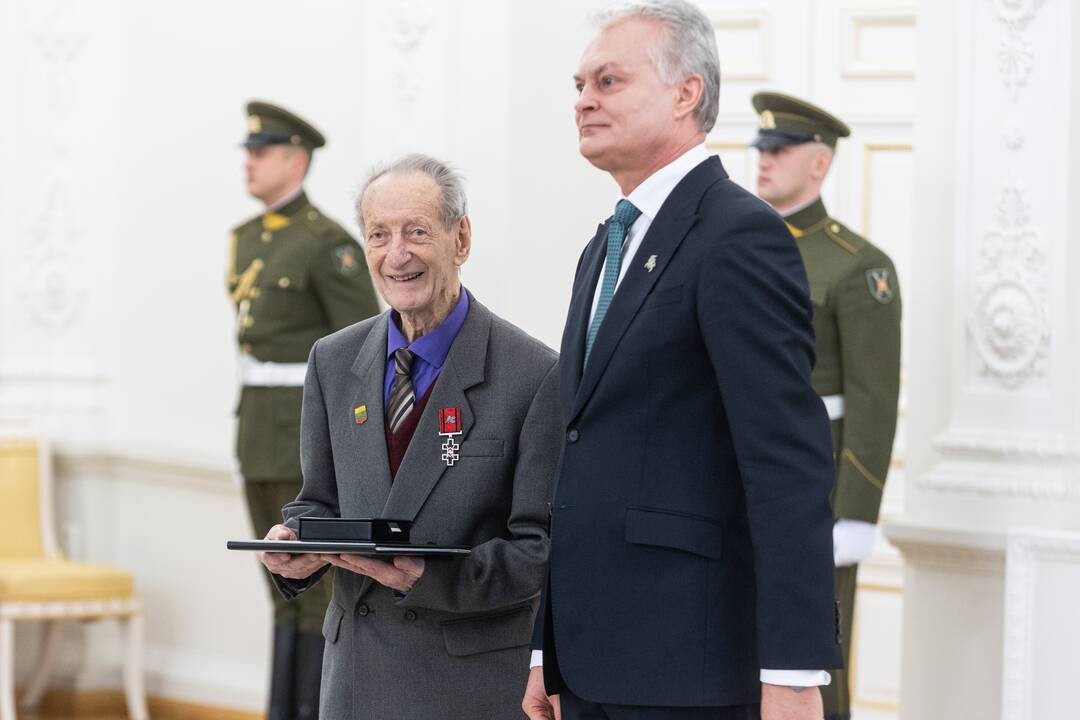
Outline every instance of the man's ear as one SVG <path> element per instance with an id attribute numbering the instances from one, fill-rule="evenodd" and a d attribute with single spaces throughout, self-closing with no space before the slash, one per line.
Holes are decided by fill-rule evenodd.
<path id="1" fill-rule="evenodd" d="M 677 85 L 677 92 L 673 109 L 675 118 L 679 120 L 694 113 L 697 108 L 704 90 L 704 82 L 702 76 L 697 74 L 692 74 Z"/>
<path id="2" fill-rule="evenodd" d="M 468 258 L 471 252 L 471 223 L 467 215 L 461 218 L 456 229 L 455 252 L 454 263 L 459 267 L 463 265 Z"/>
<path id="3" fill-rule="evenodd" d="M 816 180 L 823 181 L 830 169 L 833 160 L 834 152 L 826 146 L 819 148 L 812 161 L 811 170 L 812 168 L 812 177 Z"/>

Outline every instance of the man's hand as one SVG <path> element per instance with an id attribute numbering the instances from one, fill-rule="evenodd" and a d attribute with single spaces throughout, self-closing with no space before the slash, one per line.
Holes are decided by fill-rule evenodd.
<path id="1" fill-rule="evenodd" d="M 527 685 L 522 703 L 522 708 L 530 720 L 561 720 L 560 700 L 558 695 L 548 696 L 545 689 L 542 665 L 530 669 Z"/>
<path id="2" fill-rule="evenodd" d="M 257 553 L 259 559 L 270 572 L 291 579 L 305 579 L 328 563 L 323 556 L 315 554 L 299 554 L 281 553 L 261 551 Z M 278 524 L 270 528 L 264 540 L 296 540 L 297 536 L 291 529 L 283 525 Z"/>
<path id="3" fill-rule="evenodd" d="M 857 564 L 869 557 L 873 550 L 876 532 L 876 524 L 841 518 L 835 522 L 833 532 L 834 554 L 834 563 L 836 567 L 843 567 Z"/>
<path id="4" fill-rule="evenodd" d="M 402 556 L 393 557 L 393 563 L 373 558 L 355 555 L 340 555 L 336 556 L 328 556 L 331 564 L 349 571 L 367 576 L 385 586 L 407 594 L 423 574 L 425 567 L 425 559 L 416 557 Z"/>
<path id="5" fill-rule="evenodd" d="M 822 720 L 824 716 L 821 694 L 818 687 L 795 688 L 762 683 L 761 720 Z"/>

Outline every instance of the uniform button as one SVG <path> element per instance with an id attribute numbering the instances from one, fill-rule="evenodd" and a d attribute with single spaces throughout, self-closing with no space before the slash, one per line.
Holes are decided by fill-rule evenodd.
<path id="1" fill-rule="evenodd" d="M 411 622 L 416 620 L 418 616 L 415 610 L 410 609 L 406 611 L 405 616 L 406 619 Z"/>
<path id="2" fill-rule="evenodd" d="M 357 610 L 358 614 L 362 616 L 366 616 L 370 613 L 370 609 L 365 603 L 361 603 Z"/>
<path id="3" fill-rule="evenodd" d="M 251 328 L 254 324 L 254 318 L 249 315 L 242 318 L 242 326 L 245 328 Z"/>
<path id="4" fill-rule="evenodd" d="M 572 443 L 576 443 L 578 440 L 580 435 L 578 429 L 570 429 L 567 434 L 567 438 L 568 442 Z"/>
<path id="5" fill-rule="evenodd" d="M 272 232 L 265 230 L 260 234 L 260 239 L 264 242 L 270 242 L 272 239 Z"/>
<path id="6" fill-rule="evenodd" d="M 244 343 L 240 345 L 241 353 L 250 354 L 252 347 L 250 343 Z"/>
<path id="7" fill-rule="evenodd" d="M 283 277 L 279 279 L 278 284 L 280 288 L 288 288 L 290 285 L 290 281 L 288 277 Z"/>
<path id="8" fill-rule="evenodd" d="M 838 224 L 834 223 L 830 226 L 830 230 L 835 233 L 839 232 L 840 228 Z"/>
<path id="9" fill-rule="evenodd" d="M 310 211 L 309 211 L 307 216 L 309 220 L 315 220 L 317 219 L 319 215 L 317 211 L 313 210 L 312 210 Z"/>

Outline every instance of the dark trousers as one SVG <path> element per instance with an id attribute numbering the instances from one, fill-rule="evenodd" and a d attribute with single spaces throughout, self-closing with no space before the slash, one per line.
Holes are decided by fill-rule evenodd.
<path id="1" fill-rule="evenodd" d="M 841 638 L 845 669 L 830 669 L 832 681 L 829 685 L 821 688 L 826 720 L 851 720 L 851 700 L 850 673 L 852 660 L 851 650 L 857 579 L 857 566 L 849 566 L 836 569 L 836 596 L 840 604 L 841 622 Z"/>
<path id="2" fill-rule="evenodd" d="M 328 604 L 332 594 L 332 568 L 316 585 L 291 601 L 283 598 L 271 581 L 269 572 L 264 572 L 273 605 L 275 625 L 295 625 L 301 633 L 320 633 Z M 296 498 L 302 484 L 301 479 L 270 480 L 246 479 L 244 488 L 255 537 L 262 538 L 271 527 L 282 522 L 282 507 Z"/>
<path id="3" fill-rule="evenodd" d="M 560 694 L 561 710 L 563 720 L 760 720 L 760 705 L 709 707 L 648 707 L 624 705 L 597 704 L 579 698 L 567 689 Z"/>
<path id="4" fill-rule="evenodd" d="M 329 572 L 315 586 L 298 597 L 287 601 L 279 593 L 266 573 L 274 608 L 273 648 L 267 720 L 317 720 L 318 714 L 324 642 L 321 628 L 332 591 L 332 576 Z M 294 500 L 301 487 L 301 480 L 258 480 L 246 479 L 245 492 L 255 535 L 261 538 L 272 526 L 281 522 L 283 505 Z"/>

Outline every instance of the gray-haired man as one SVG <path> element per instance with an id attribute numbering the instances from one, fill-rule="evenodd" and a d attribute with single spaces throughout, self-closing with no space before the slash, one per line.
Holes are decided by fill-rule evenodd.
<path id="1" fill-rule="evenodd" d="M 564 441 L 552 509 L 550 572 L 534 641 L 543 668 L 533 668 L 523 706 L 533 719 L 551 716 L 556 692 L 566 720 L 606 718 L 648 720 L 774 720 L 821 720 L 820 686 L 840 661 L 832 583 L 832 518 L 829 502 L 833 473 L 828 417 L 809 380 L 814 350 L 807 276 L 793 239 L 777 213 L 731 181 L 703 143 L 718 114 L 719 66 L 712 23 L 690 3 L 672 0 L 622 5 L 601 16 L 601 31 L 584 52 L 576 78 L 579 150 L 590 163 L 611 175 L 621 189 L 614 213 L 585 248 L 575 277 L 560 359 L 560 386 Z"/>
<path id="2" fill-rule="evenodd" d="M 396 558 L 393 563 L 353 556 L 261 555 L 286 595 L 300 593 L 318 581 L 328 561 L 339 568 L 322 632 L 327 641 L 322 686 L 321 720 L 518 718 L 529 642 L 548 551 L 547 505 L 559 444 L 556 353 L 489 311 L 461 286 L 459 273 L 471 250 L 471 231 L 460 177 L 442 162 L 415 154 L 377 170 L 362 190 L 358 208 L 367 262 L 377 288 L 392 310 L 318 341 L 312 350 L 304 393 L 302 428 L 303 489 L 285 509 L 285 524 L 272 528 L 267 539 L 293 539 L 299 516 L 384 517 L 412 521 L 411 542 L 471 546 L 472 554 L 464 560 Z M 459 424 L 455 452 L 444 450 L 441 421 L 450 410 Z"/>

